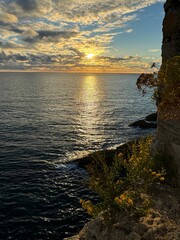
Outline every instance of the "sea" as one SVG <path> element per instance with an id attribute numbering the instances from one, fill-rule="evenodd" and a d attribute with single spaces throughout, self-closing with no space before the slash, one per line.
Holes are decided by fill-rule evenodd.
<path id="1" fill-rule="evenodd" d="M 87 172 L 79 167 L 74 160 L 97 150 L 115 148 L 122 143 L 138 137 L 154 133 L 155 130 L 134 128 L 127 126 L 134 121 L 143 118 L 157 109 L 151 97 L 153 92 L 149 91 L 144 98 L 136 87 L 137 74 L 112 74 L 58 73 L 12 72 L 6 73 L 0 72 L 0 79 L 0 240 L 59 240 L 77 233 L 90 218 L 82 208 L 79 199 L 93 199 L 94 195 L 87 187 Z"/>

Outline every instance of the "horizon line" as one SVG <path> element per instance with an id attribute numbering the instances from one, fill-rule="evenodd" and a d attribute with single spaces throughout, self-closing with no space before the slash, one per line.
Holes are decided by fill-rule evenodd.
<path id="1" fill-rule="evenodd" d="M 142 72 L 98 72 L 94 71 L 96 72 L 80 71 L 62 71 L 54 70 L 50 71 L 46 70 L 0 70 L 0 73 L 15 73 L 17 72 L 22 73 L 20 72 L 25 73 L 52 73 L 75 73 L 90 74 L 142 74 Z"/>

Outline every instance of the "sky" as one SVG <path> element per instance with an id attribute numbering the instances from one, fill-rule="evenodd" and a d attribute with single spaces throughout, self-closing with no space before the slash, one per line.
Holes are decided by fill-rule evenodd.
<path id="1" fill-rule="evenodd" d="M 104 72 L 127 73 L 136 73 L 149 72 L 152 63 L 155 62 L 160 67 L 161 61 L 162 23 L 164 15 L 163 5 L 165 0 L 0 0 L 0 71 L 49 71 L 72 72 Z"/>

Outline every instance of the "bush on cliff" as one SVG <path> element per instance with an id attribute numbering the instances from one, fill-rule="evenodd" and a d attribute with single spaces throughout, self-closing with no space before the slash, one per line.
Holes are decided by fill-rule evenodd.
<path id="1" fill-rule="evenodd" d="M 151 186 L 156 182 L 160 182 L 164 181 L 165 171 L 163 168 L 159 169 L 158 170 L 153 158 L 150 153 L 150 148 L 152 141 L 152 137 L 148 137 L 145 139 L 143 139 L 136 142 L 131 146 L 131 151 L 128 157 L 121 153 L 114 157 L 114 161 L 110 164 L 105 161 L 103 155 L 101 154 L 97 157 L 89 167 L 90 176 L 89 183 L 90 188 L 97 193 L 100 197 L 100 201 L 98 204 L 94 204 L 90 201 L 86 201 L 82 200 L 80 201 L 84 209 L 86 209 L 88 213 L 93 216 L 97 216 L 100 212 L 108 210 L 107 212 L 111 213 L 114 211 L 121 211 L 128 212 L 131 216 L 135 217 L 139 217 L 145 214 L 149 209 L 151 204 L 151 200 L 148 196 L 148 191 Z"/>

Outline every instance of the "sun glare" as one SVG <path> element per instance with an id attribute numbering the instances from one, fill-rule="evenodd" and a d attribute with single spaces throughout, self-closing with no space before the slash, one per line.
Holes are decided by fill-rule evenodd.
<path id="1" fill-rule="evenodd" d="M 90 54 L 86 55 L 86 58 L 90 59 L 94 57 L 94 54 Z"/>

